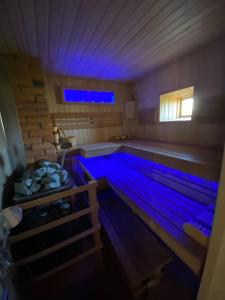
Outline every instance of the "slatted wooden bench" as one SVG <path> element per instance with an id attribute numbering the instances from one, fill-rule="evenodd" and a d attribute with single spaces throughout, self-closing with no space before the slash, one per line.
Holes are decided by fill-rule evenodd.
<path id="1" fill-rule="evenodd" d="M 100 220 L 105 231 L 111 243 L 126 276 L 130 288 L 134 296 L 137 297 L 149 287 L 154 286 L 159 283 L 162 273 L 163 267 L 171 261 L 172 257 L 171 253 L 168 249 L 146 226 L 132 211 L 113 191 L 106 191 L 101 193 L 100 208 Z"/>
<path id="2" fill-rule="evenodd" d="M 215 203 L 218 185 L 214 182 L 210 182 L 206 180 L 181 172 L 127 153 L 118 153 L 110 156 L 85 159 L 81 160 L 91 174 L 97 179 L 106 178 L 109 185 L 126 203 L 173 252 L 197 275 L 201 274 L 207 252 L 207 248 L 205 248 L 188 236 L 183 229 L 183 225 L 187 222 L 193 219 L 199 214 L 207 209 L 208 205 Z"/>

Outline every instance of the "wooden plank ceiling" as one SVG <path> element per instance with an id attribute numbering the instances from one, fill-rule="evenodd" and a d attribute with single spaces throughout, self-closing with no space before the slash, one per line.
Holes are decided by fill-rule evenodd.
<path id="1" fill-rule="evenodd" d="M 42 58 L 44 67 L 47 72 L 73 76 L 99 78 L 103 79 L 130 80 L 136 78 L 157 67 L 188 52 L 193 49 L 223 34 L 225 30 L 225 0 L 109 0 L 0 0 L 0 53 L 10 53 L 25 54 Z"/>

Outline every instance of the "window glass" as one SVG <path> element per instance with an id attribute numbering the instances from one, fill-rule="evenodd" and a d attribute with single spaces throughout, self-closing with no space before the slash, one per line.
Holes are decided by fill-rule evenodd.
<path id="1" fill-rule="evenodd" d="M 187 99 L 182 99 L 181 102 L 181 116 L 183 117 L 187 116 L 191 116 L 192 115 L 193 105 L 193 98 L 185 98 Z"/>

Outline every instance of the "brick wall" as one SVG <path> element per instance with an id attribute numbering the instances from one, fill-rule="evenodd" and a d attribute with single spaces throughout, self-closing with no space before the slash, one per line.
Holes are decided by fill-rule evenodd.
<path id="1" fill-rule="evenodd" d="M 6 63 L 8 74 L 12 83 L 15 95 L 16 105 L 21 129 L 27 157 L 27 162 L 32 163 L 43 158 L 52 160 L 56 160 L 56 155 L 55 148 L 53 145 L 52 127 L 45 93 L 45 85 L 40 60 L 35 58 L 20 57 L 16 56 L 7 56 Z"/>

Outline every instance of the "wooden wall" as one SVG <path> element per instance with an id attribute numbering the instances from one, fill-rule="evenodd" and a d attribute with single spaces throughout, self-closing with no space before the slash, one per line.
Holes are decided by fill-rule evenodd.
<path id="1" fill-rule="evenodd" d="M 138 119 L 132 133 L 139 138 L 151 139 L 169 142 L 174 142 L 208 146 L 223 146 L 225 138 L 225 61 L 224 57 L 225 49 L 225 38 L 204 47 L 202 47 L 191 53 L 145 76 L 134 83 L 135 94 L 138 102 Z M 158 121 L 160 94 L 171 92 L 175 90 L 184 88 L 190 86 L 195 86 L 194 97 L 195 101 L 194 105 L 193 118 L 192 122 L 171 122 L 159 123 Z"/>
<path id="2" fill-rule="evenodd" d="M 126 123 L 124 119 L 124 102 L 130 99 L 130 88 L 129 84 L 125 83 L 109 81 L 98 80 L 79 78 L 50 75 L 46 75 L 46 85 L 48 102 L 50 113 L 54 115 L 60 113 L 64 113 L 67 118 L 67 128 L 65 132 L 67 136 L 77 136 L 77 144 L 82 144 L 105 141 L 110 140 L 113 136 L 127 133 Z M 75 104 L 63 103 L 60 91 L 62 87 L 76 88 L 83 89 L 110 90 L 116 92 L 116 101 L 114 105 L 102 104 Z M 96 118 L 99 125 L 92 126 L 88 126 L 88 124 L 84 124 L 82 129 L 82 124 L 78 125 L 73 125 L 72 118 L 77 115 L 77 118 L 85 117 Z M 118 122 L 118 116 L 121 116 L 121 122 Z M 104 118 L 105 122 L 100 122 Z M 71 119 L 71 123 L 70 125 L 69 119 Z"/>

